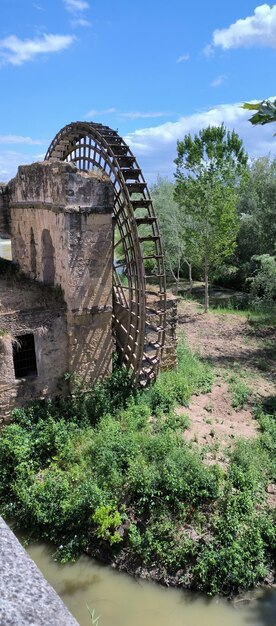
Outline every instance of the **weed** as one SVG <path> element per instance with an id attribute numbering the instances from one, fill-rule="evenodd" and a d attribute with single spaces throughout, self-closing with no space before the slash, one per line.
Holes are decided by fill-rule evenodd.
<path id="1" fill-rule="evenodd" d="M 228 388 L 231 398 L 231 403 L 232 407 L 239 410 L 243 408 L 249 399 L 252 394 L 251 390 L 242 377 L 243 375 L 241 371 L 238 372 L 234 372 L 226 377 L 228 384 Z"/>
<path id="2" fill-rule="evenodd" d="M 96 536 L 107 541 L 112 545 L 121 542 L 122 538 L 119 533 L 118 530 L 122 523 L 123 519 L 119 512 L 108 505 L 102 505 L 97 508 L 92 516 L 92 520 L 96 527 Z"/>
<path id="3" fill-rule="evenodd" d="M 207 363 L 202 362 L 196 355 L 191 353 L 186 344 L 185 340 L 181 338 L 178 348 L 178 367 L 177 371 L 167 371 L 160 374 L 155 384 L 149 392 L 151 408 L 155 415 L 169 412 L 174 408 L 177 403 L 187 406 L 191 395 L 195 393 L 208 393 L 211 389 L 213 378 L 213 374 L 211 366 Z"/>
<path id="4" fill-rule="evenodd" d="M 95 609 L 93 608 L 92 612 L 88 606 L 87 604 L 87 609 L 91 618 L 91 622 L 93 626 L 99 626 L 99 621 L 101 616 L 96 616 L 95 613 Z"/>
<path id="5" fill-rule="evenodd" d="M 275 307 L 268 310 L 252 310 L 248 311 L 247 318 L 250 325 L 254 328 L 265 326 L 270 326 L 276 327 L 276 312 Z"/>

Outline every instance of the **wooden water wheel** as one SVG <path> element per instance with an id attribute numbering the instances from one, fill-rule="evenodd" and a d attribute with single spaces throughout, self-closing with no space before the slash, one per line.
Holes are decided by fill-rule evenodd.
<path id="1" fill-rule="evenodd" d="M 135 157 L 123 139 L 113 130 L 106 126 L 90 122 L 74 122 L 61 129 L 52 142 L 45 157 L 48 160 L 60 160 L 72 162 L 82 171 L 99 170 L 109 177 L 113 185 L 115 202 L 114 207 L 114 262 L 113 295 L 113 326 L 117 347 L 126 366 L 131 368 L 137 380 L 144 384 L 155 377 L 160 365 L 165 332 L 165 310 L 166 290 L 163 251 L 157 221 L 147 185 Z"/>

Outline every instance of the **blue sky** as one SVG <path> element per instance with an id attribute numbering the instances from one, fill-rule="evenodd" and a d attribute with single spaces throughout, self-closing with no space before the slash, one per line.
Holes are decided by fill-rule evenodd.
<path id="1" fill-rule="evenodd" d="M 276 5 L 247 0 L 226 2 L 215 0 L 188 3 L 183 0 L 173 0 L 169 3 L 155 0 L 142 0 L 138 2 L 86 0 L 1 0 L 0 47 L 0 180 L 8 180 L 15 174 L 18 165 L 41 159 L 58 130 L 71 121 L 82 120 L 98 121 L 118 130 L 128 141 L 149 182 L 154 182 L 158 173 L 172 178 L 177 142 L 187 132 L 197 132 L 203 125 L 224 123 L 239 132 L 250 155 L 276 154 L 276 142 L 271 125 L 255 128 L 248 123 L 248 113 L 240 109 L 240 102 L 275 96 L 276 24 Z"/>

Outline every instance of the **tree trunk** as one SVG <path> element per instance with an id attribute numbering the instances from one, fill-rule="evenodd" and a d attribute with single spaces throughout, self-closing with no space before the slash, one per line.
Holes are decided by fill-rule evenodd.
<path id="1" fill-rule="evenodd" d="M 178 260 L 177 274 L 176 279 L 176 295 L 178 295 L 179 288 L 180 276 L 180 269 L 181 265 L 180 258 Z"/>
<path id="2" fill-rule="evenodd" d="M 209 309 L 209 293 L 208 274 L 208 269 L 209 271 L 208 262 L 208 258 L 209 257 L 205 256 L 205 293 L 204 308 L 204 312 L 207 313 Z"/>
<path id="3" fill-rule="evenodd" d="M 193 286 L 192 269 L 192 265 L 189 263 L 188 262 L 189 276 L 190 291 L 190 295 L 191 294 Z"/>
<path id="4" fill-rule="evenodd" d="M 188 267 L 189 279 L 189 287 L 188 294 L 191 295 L 192 290 L 193 286 L 192 269 L 192 264 L 185 258 L 184 257 L 184 261 Z"/>
<path id="5" fill-rule="evenodd" d="M 179 286 L 180 278 L 180 267 L 181 265 L 179 260 L 178 264 L 177 273 L 174 272 L 172 266 L 171 262 L 169 261 L 170 266 L 170 270 L 173 277 L 175 281 L 175 295 L 178 295 Z"/>

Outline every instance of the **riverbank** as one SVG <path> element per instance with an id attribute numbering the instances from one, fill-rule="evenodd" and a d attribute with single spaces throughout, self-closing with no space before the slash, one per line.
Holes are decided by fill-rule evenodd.
<path id="1" fill-rule="evenodd" d="M 239 374 L 233 379 L 235 368 L 218 370 L 211 358 L 191 352 L 181 336 L 193 315 L 183 312 L 183 323 L 179 329 L 179 371 L 163 373 L 152 388 L 138 394 L 132 390 L 126 372 L 117 369 L 111 378 L 84 395 L 77 387 L 73 400 L 65 402 L 37 404 L 25 411 L 15 411 L 13 424 L 4 429 L 0 441 L 0 468 L 1 472 L 0 501 L 2 511 L 20 524 L 32 529 L 33 535 L 59 545 L 57 557 L 64 561 L 74 558 L 81 552 L 86 552 L 130 573 L 171 585 L 216 594 L 232 595 L 262 582 L 274 585 L 276 540 L 274 494 L 276 479 L 276 423 L 268 399 L 258 392 L 256 378 L 251 394 L 243 388 L 250 383 Z M 215 331 L 215 312 L 201 319 L 190 322 L 191 328 L 214 333 L 210 345 L 214 350 L 215 336 L 220 340 L 224 328 L 224 343 L 229 353 L 231 343 L 225 341 L 226 334 L 234 323 L 226 316 L 217 316 L 220 332 Z M 226 376 L 228 410 L 220 417 L 211 395 L 219 386 L 219 376 Z M 249 410 L 252 423 L 252 437 L 242 438 L 235 419 L 239 412 Z M 192 342 L 186 329 L 187 341 Z"/>

